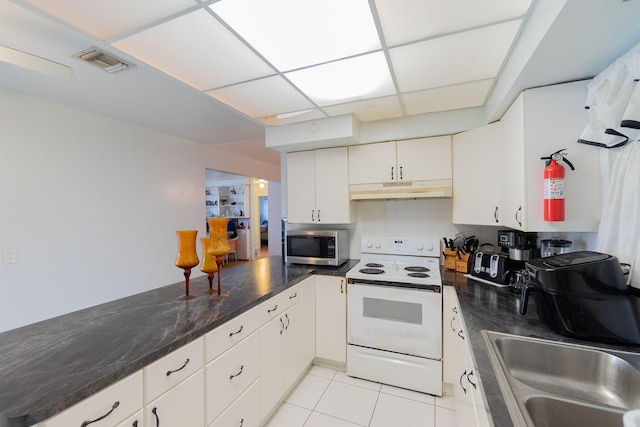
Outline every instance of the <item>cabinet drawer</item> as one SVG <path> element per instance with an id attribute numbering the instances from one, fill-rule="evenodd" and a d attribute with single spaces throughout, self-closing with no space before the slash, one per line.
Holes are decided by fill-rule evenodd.
<path id="1" fill-rule="evenodd" d="M 208 363 L 245 338 L 258 329 L 260 325 L 260 305 L 248 311 L 215 329 L 205 335 L 204 340 L 205 357 L 204 362 Z"/>
<path id="2" fill-rule="evenodd" d="M 147 404 L 203 367 L 203 337 L 196 340 L 178 349 L 144 368 L 144 402 Z"/>
<path id="3" fill-rule="evenodd" d="M 137 413 L 130 417 L 126 420 L 117 426 L 118 427 L 144 427 L 143 416 L 143 411 L 141 408 Z"/>
<path id="4" fill-rule="evenodd" d="M 209 427 L 258 427 L 260 423 L 259 414 L 259 380 L 256 380 L 245 392 L 222 413 Z"/>
<path id="5" fill-rule="evenodd" d="M 205 420 L 207 425 L 213 421 L 250 385 L 259 377 L 259 331 L 254 333 L 216 359 L 205 367 Z"/>
<path id="6" fill-rule="evenodd" d="M 77 404 L 41 424 L 42 427 L 60 427 L 81 426 L 83 422 L 95 420 L 109 413 L 104 419 L 92 423 L 90 427 L 105 427 L 117 425 L 142 408 L 143 374 L 139 371 Z"/>
<path id="7" fill-rule="evenodd" d="M 297 284 L 264 302 L 260 306 L 261 326 L 279 315 L 295 303 L 302 300 L 301 285 Z"/>

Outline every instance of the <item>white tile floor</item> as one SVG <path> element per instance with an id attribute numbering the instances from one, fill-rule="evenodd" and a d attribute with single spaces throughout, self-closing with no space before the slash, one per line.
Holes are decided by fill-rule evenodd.
<path id="1" fill-rule="evenodd" d="M 344 372 L 321 366 L 314 365 L 286 399 L 266 427 L 425 427 L 456 427 L 453 397 L 439 397 L 349 377 Z"/>

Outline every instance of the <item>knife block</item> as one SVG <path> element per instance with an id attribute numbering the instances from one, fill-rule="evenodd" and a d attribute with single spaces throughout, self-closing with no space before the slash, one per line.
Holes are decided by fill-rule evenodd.
<path id="1" fill-rule="evenodd" d="M 444 262 L 444 268 L 448 270 L 456 270 L 456 265 L 458 258 L 458 249 L 451 249 L 445 248 L 443 253 L 445 257 Z"/>
<path id="2" fill-rule="evenodd" d="M 471 254 L 467 253 L 463 254 L 459 254 L 459 256 L 455 259 L 456 265 L 455 270 L 458 272 L 466 273 L 470 273 L 471 269 L 471 260 L 472 262 Z"/>

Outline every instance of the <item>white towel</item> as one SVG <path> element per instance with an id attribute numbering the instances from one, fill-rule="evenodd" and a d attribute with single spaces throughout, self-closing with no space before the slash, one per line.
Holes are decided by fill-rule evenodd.
<path id="1" fill-rule="evenodd" d="M 598 251 L 617 256 L 620 262 L 632 264 L 629 279 L 631 286 L 640 289 L 640 142 L 633 142 L 620 149 L 613 166 L 606 203 L 603 208 L 596 246 Z"/>

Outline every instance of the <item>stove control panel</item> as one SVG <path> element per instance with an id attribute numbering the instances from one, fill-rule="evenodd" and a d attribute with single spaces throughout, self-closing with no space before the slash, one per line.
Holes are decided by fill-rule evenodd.
<path id="1" fill-rule="evenodd" d="M 361 253 L 387 254 L 425 256 L 429 256 L 440 257 L 440 239 L 429 237 L 397 237 L 375 236 L 362 236 L 361 245 Z"/>

